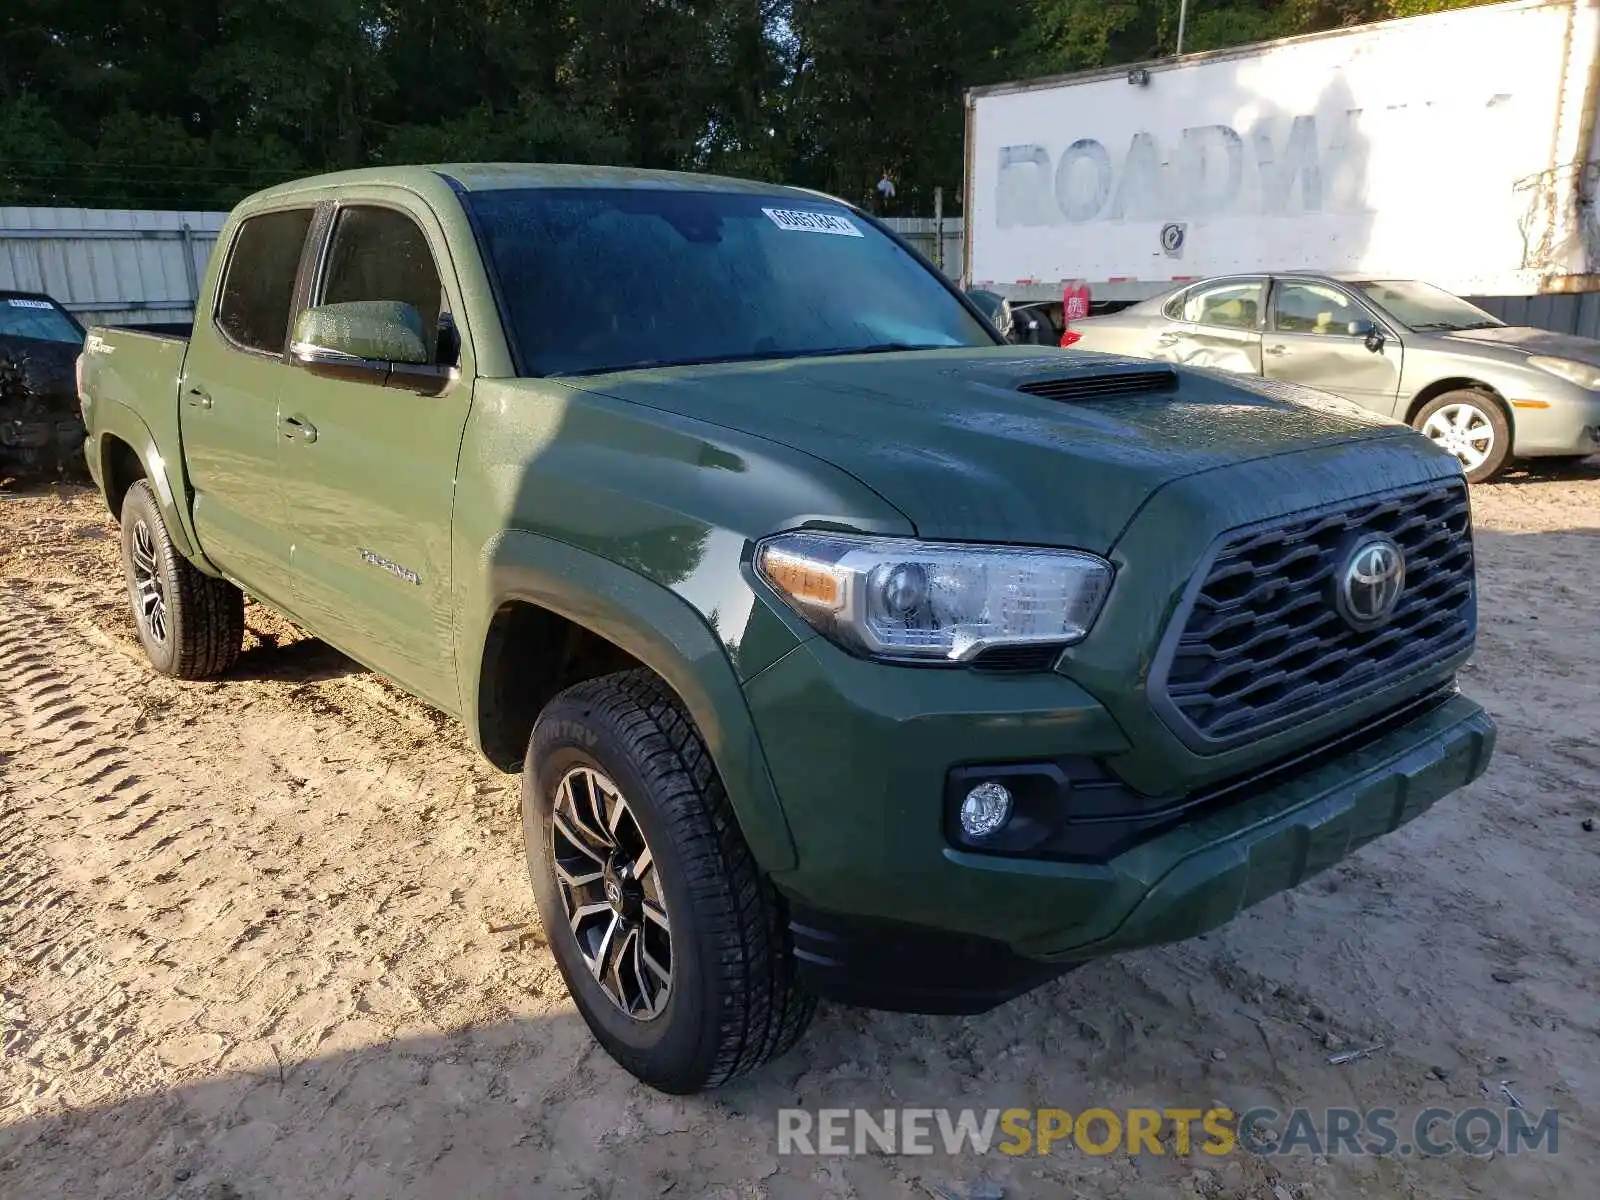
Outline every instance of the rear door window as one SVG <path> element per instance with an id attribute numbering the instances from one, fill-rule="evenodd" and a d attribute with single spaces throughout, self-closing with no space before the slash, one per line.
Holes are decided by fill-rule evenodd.
<path id="1" fill-rule="evenodd" d="M 424 232 L 409 216 L 397 210 L 373 206 L 343 207 L 337 216 L 328 253 L 320 304 L 331 304 L 358 301 L 395 301 L 409 304 L 417 311 L 427 338 L 430 358 L 436 359 L 440 324 L 444 308 L 441 280 Z"/>
<path id="2" fill-rule="evenodd" d="M 1235 282 L 1212 285 L 1203 285 L 1186 293 L 1183 310 L 1183 319 L 1191 323 L 1228 328 L 1253 330 L 1258 326 L 1262 286 L 1259 281 Z"/>
<path id="3" fill-rule="evenodd" d="M 236 234 L 216 312 L 216 324 L 231 342 L 244 349 L 281 355 L 285 346 L 294 287 L 306 236 L 312 220 L 313 209 L 303 208 L 270 213 L 246 219 Z"/>

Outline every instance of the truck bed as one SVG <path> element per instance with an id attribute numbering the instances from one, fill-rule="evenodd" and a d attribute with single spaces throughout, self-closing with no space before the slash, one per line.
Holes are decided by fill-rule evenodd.
<path id="1" fill-rule="evenodd" d="M 107 327 L 127 332 L 148 334 L 149 336 L 187 341 L 192 336 L 193 322 L 185 322 L 134 324 L 119 325 Z"/>
<path id="2" fill-rule="evenodd" d="M 111 437 L 127 445 L 153 471 L 156 463 L 166 476 L 166 495 L 182 495 L 181 463 L 173 464 L 156 448 L 180 446 L 178 386 L 189 344 L 188 334 L 134 327 L 94 326 L 87 331 L 83 359 L 83 391 L 92 399 L 83 411 L 90 441 L 85 451 L 92 457 L 103 453 L 103 439 Z"/>

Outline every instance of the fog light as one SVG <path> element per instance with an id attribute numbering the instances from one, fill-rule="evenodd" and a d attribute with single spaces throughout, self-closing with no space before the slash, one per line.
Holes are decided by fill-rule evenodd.
<path id="1" fill-rule="evenodd" d="M 968 837 L 976 839 L 989 837 L 1001 829 L 1011 817 L 1013 806 L 1012 793 L 1001 784 L 991 781 L 977 785 L 968 792 L 961 805 L 960 818 L 963 831 Z"/>

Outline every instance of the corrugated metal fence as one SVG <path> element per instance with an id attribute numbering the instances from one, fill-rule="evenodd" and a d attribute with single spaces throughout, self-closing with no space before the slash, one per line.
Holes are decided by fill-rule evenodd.
<path id="1" fill-rule="evenodd" d="M 884 218 L 884 224 L 897 233 L 942 269 L 950 279 L 959 281 L 963 271 L 963 224 L 961 218 L 946 218 L 939 222 L 929 218 L 899 218 Z"/>
<path id="2" fill-rule="evenodd" d="M 1508 324 L 1524 325 L 1591 338 L 1600 338 L 1600 293 L 1514 297 L 1473 298 L 1472 302 Z"/>
<path id="3" fill-rule="evenodd" d="M 226 213 L 0 207 L 0 289 L 47 292 L 85 324 L 158 324 L 193 320 L 193 305 L 212 248 L 225 219 Z"/>

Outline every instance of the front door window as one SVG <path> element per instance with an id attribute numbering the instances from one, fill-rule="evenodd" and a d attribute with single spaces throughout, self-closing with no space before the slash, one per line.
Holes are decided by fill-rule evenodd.
<path id="1" fill-rule="evenodd" d="M 1343 337 L 1352 336 L 1351 327 L 1365 319 L 1365 313 L 1343 292 L 1328 285 L 1313 283 L 1287 283 L 1279 286 L 1274 293 L 1273 313 L 1275 330 L 1284 333 L 1303 333 Z"/>

